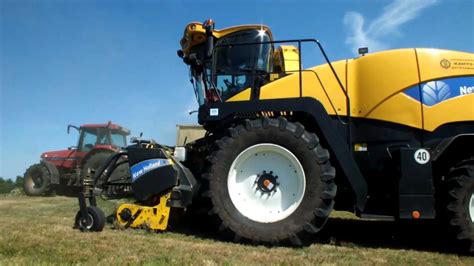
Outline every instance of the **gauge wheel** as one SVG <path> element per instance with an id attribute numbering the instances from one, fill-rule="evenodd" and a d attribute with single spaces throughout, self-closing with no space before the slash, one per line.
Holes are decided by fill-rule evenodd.
<path id="1" fill-rule="evenodd" d="M 78 211 L 75 218 L 75 228 L 76 228 L 82 231 L 86 231 L 97 232 L 102 231 L 105 225 L 105 215 L 101 209 L 97 207 L 93 206 L 89 206 L 88 208 L 87 206 L 87 218 L 83 219 L 81 217 L 81 213 L 82 212 Z"/>

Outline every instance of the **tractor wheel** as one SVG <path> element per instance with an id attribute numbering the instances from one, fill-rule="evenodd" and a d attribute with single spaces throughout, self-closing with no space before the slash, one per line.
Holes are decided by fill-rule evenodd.
<path id="1" fill-rule="evenodd" d="M 211 164 L 209 172 L 203 176 L 209 183 L 203 186 L 210 188 L 202 194 L 211 199 L 211 208 L 208 214 L 216 216 L 221 229 L 233 233 L 234 241 L 249 240 L 255 243 L 283 244 L 288 243 L 298 246 L 308 244 L 311 235 L 320 231 L 326 222 L 333 207 L 337 188 L 334 182 L 335 170 L 330 164 L 328 151 L 322 148 L 316 135 L 306 131 L 300 123 L 292 123 L 283 118 L 275 119 L 247 120 L 245 126 L 241 125 L 229 129 L 229 134 L 216 142 L 216 149 L 208 158 Z"/>
<path id="2" fill-rule="evenodd" d="M 99 151 L 89 156 L 85 161 L 83 165 L 82 172 L 82 176 L 86 175 L 89 168 L 92 172 L 96 170 L 106 161 L 108 157 L 112 155 L 114 153 L 107 151 Z"/>
<path id="3" fill-rule="evenodd" d="M 105 215 L 101 209 L 97 207 L 93 206 L 89 206 L 88 208 L 87 206 L 87 219 L 81 219 L 81 214 L 79 210 L 77 214 L 76 213 L 75 222 L 75 228 L 76 228 L 82 231 L 88 231 L 97 232 L 102 231 L 105 225 Z"/>
<path id="4" fill-rule="evenodd" d="M 47 196 L 52 193 L 51 182 L 51 176 L 46 166 L 42 164 L 34 164 L 28 168 L 24 175 L 24 183 L 23 187 L 26 195 L 31 196 Z"/>
<path id="5" fill-rule="evenodd" d="M 97 170 L 113 153 L 109 151 L 101 151 L 103 152 L 98 152 L 92 155 L 87 159 L 86 160 L 82 169 L 82 174 L 83 176 L 88 173 L 87 172 L 88 169 L 95 170 Z M 128 164 L 121 164 L 112 174 L 109 179 L 109 181 L 112 181 L 121 179 L 128 176 L 129 175 L 129 171 Z"/>
<path id="6" fill-rule="evenodd" d="M 445 209 L 447 221 L 454 236 L 463 246 L 468 248 L 470 252 L 474 252 L 474 158 L 463 161 L 449 171 L 446 186 L 447 190 L 446 201 L 446 207 Z"/>

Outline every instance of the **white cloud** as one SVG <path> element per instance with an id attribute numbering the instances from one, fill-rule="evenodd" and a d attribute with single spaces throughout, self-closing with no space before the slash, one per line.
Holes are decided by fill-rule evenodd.
<path id="1" fill-rule="evenodd" d="M 370 51 L 378 51 L 388 49 L 389 45 L 383 41 L 385 37 L 400 35 L 401 33 L 399 29 L 402 25 L 419 16 L 424 9 L 437 3 L 439 0 L 394 0 L 393 2 L 385 7 L 380 15 L 374 19 L 366 26 L 364 17 L 360 13 L 354 12 L 347 12 L 344 18 L 344 23 L 348 28 L 351 34 L 347 37 L 346 42 L 356 54 L 358 48 L 368 46 Z"/>

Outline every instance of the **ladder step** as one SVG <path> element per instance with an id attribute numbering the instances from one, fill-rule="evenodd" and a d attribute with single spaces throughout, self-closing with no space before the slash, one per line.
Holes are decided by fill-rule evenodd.
<path id="1" fill-rule="evenodd" d="M 395 217 L 393 216 L 385 215 L 367 214 L 362 214 L 361 217 L 363 219 L 377 220 L 388 221 L 395 221 Z"/>

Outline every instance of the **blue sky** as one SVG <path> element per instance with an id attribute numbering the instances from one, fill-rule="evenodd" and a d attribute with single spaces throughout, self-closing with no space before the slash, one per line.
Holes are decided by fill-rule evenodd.
<path id="1" fill-rule="evenodd" d="M 275 39 L 314 38 L 321 40 L 332 60 L 354 57 L 357 47 L 368 45 L 371 51 L 407 47 L 431 47 L 474 52 L 474 2 L 469 0 L 458 1 L 454 0 L 307 1 L 117 1 L 59 0 L 29 1 L 25 0 L 0 0 L 0 176 L 12 178 L 23 173 L 29 165 L 37 162 L 42 151 L 63 149 L 76 144 L 77 134 L 66 135 L 66 124 L 101 123 L 111 120 L 127 127 L 136 135 L 143 131 L 145 137 L 154 139 L 162 143 L 174 145 L 177 125 L 196 123 L 196 115 L 187 115 L 188 111 L 196 106 L 187 68 L 175 54 L 186 23 L 213 18 L 218 29 L 240 24 L 259 23 L 271 26 Z M 304 51 L 311 58 L 318 56 L 315 50 L 306 47 Z M 321 61 L 317 59 L 304 59 L 305 67 Z"/>

